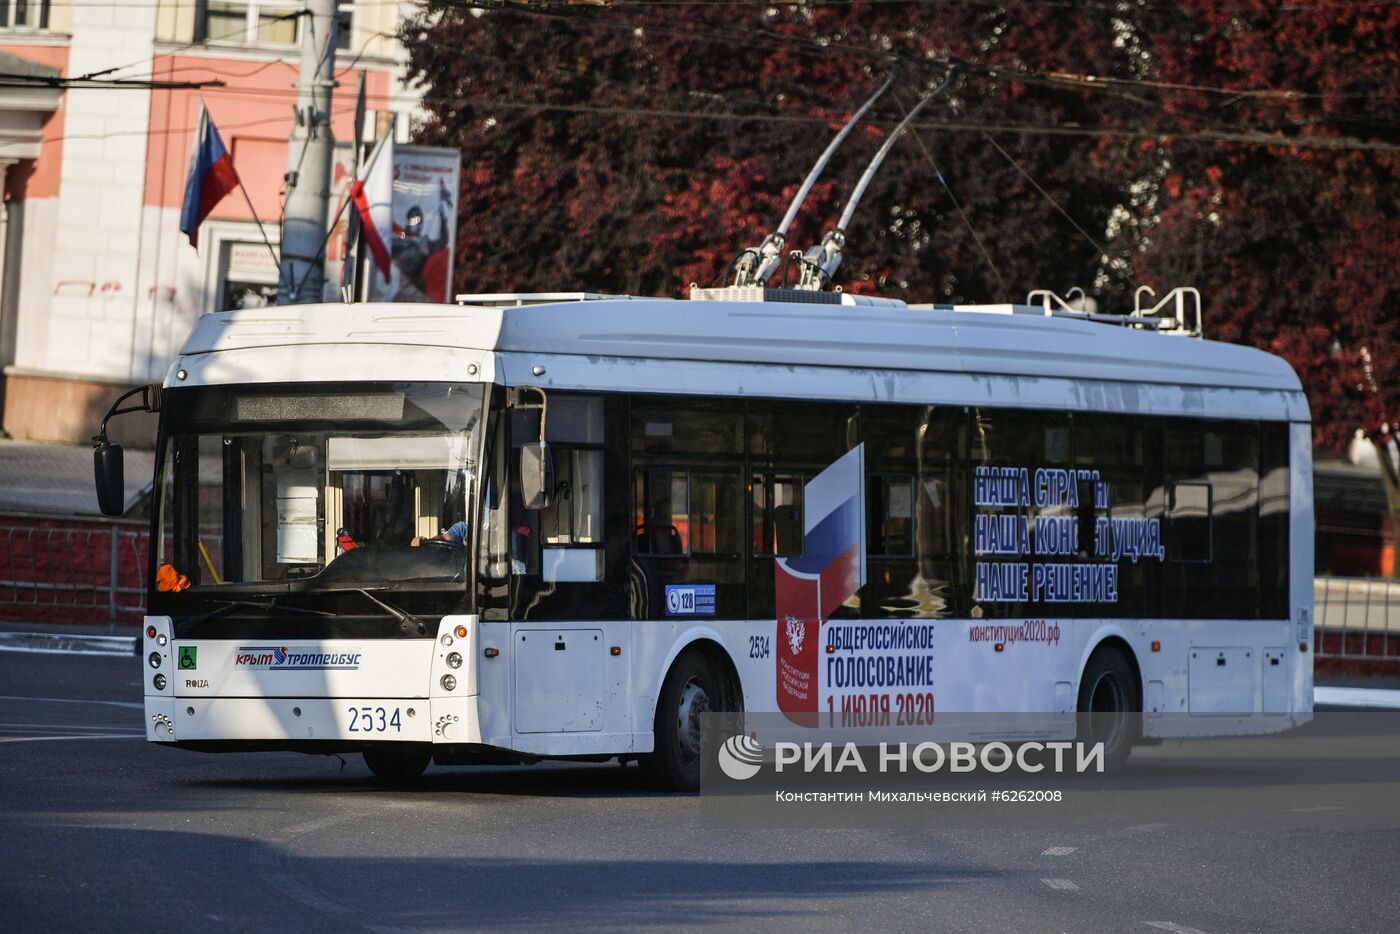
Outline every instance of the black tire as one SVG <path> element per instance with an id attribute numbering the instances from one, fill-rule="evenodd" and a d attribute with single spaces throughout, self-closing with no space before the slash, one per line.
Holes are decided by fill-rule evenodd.
<path id="1" fill-rule="evenodd" d="M 431 760 L 431 752 L 412 749 L 403 750 L 399 749 L 373 747 L 363 750 L 363 757 L 367 767 L 380 780 L 394 784 L 403 784 L 410 783 L 422 776 Z"/>
<path id="2" fill-rule="evenodd" d="M 701 770 L 700 745 L 701 716 L 724 708 L 723 684 L 700 652 L 688 651 L 676 660 L 662 685 L 654 723 L 654 752 L 644 761 L 657 785 L 665 790 L 693 792 L 698 789 Z"/>
<path id="3" fill-rule="evenodd" d="M 1080 682 L 1077 705 L 1080 714 L 1077 740 L 1085 745 L 1103 741 L 1105 771 L 1116 771 L 1122 767 L 1141 734 L 1141 694 L 1137 675 L 1127 655 L 1117 647 L 1107 646 L 1098 649 L 1091 655 Z"/>

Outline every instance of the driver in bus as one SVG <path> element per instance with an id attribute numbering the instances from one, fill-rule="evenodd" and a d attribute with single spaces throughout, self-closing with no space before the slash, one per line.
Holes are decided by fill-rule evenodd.
<path id="1" fill-rule="evenodd" d="M 459 545 L 464 545 L 467 537 L 467 525 L 465 521 L 458 521 L 435 536 L 425 538 L 424 536 L 415 536 L 411 541 L 412 547 L 420 547 L 424 540 L 435 541 L 446 541 Z"/>

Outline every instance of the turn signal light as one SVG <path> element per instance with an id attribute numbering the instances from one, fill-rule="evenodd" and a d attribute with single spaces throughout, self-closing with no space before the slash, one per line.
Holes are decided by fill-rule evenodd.
<path id="1" fill-rule="evenodd" d="M 147 627 L 146 632 L 147 638 L 154 639 L 157 633 L 156 627 L 152 625 Z"/>
<path id="2" fill-rule="evenodd" d="M 484 650 L 485 657 L 490 658 L 496 658 L 499 654 L 499 650 L 493 647 L 489 647 Z"/>
<path id="3" fill-rule="evenodd" d="M 834 654 L 836 650 L 834 644 L 828 643 L 826 646 L 826 650 L 827 654 Z"/>
<path id="4" fill-rule="evenodd" d="M 1299 642 L 1299 652 L 1306 653 L 1308 649 L 1306 642 Z"/>
<path id="5" fill-rule="evenodd" d="M 994 651 L 999 653 L 1004 651 L 1005 646 L 1004 643 L 995 643 L 994 646 Z"/>
<path id="6" fill-rule="evenodd" d="M 616 657 L 621 655 L 621 650 L 620 646 L 611 646 L 610 649 L 610 655 Z"/>
<path id="7" fill-rule="evenodd" d="M 454 631 L 457 638 L 466 638 L 468 631 L 466 625 L 457 625 Z"/>
<path id="8" fill-rule="evenodd" d="M 1161 648 L 1161 642 L 1155 640 L 1151 642 L 1151 651 L 1155 653 L 1156 652 L 1160 652 Z"/>

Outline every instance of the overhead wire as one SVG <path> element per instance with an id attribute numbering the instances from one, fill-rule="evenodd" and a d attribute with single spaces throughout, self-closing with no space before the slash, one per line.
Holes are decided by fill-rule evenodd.
<path id="1" fill-rule="evenodd" d="M 1001 272 L 958 199 L 952 190 L 932 153 L 915 127 L 911 125 L 909 133 L 930 165 L 942 189 L 948 196 L 964 225 L 968 230 L 977 248 L 997 281 L 999 292 L 1004 302 L 1010 303 L 1012 299 L 1011 293 Z"/>
<path id="2" fill-rule="evenodd" d="M 1030 183 L 1079 234 L 1095 248 L 1105 264 L 1113 271 L 1118 271 L 1114 265 L 1108 250 L 1092 236 L 1013 158 L 989 135 L 984 133 L 983 137 L 1024 178 Z M 1128 284 L 1136 285 L 1136 275 L 1134 270 L 1127 278 Z M 1131 256 L 1126 256 L 1130 271 L 1132 270 Z"/>

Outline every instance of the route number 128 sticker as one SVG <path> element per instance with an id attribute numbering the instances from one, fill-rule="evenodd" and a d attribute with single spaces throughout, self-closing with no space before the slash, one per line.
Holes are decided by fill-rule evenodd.
<path id="1" fill-rule="evenodd" d="M 684 585 L 665 585 L 665 612 L 667 617 L 715 617 L 716 586 L 712 584 L 686 584 Z"/>

